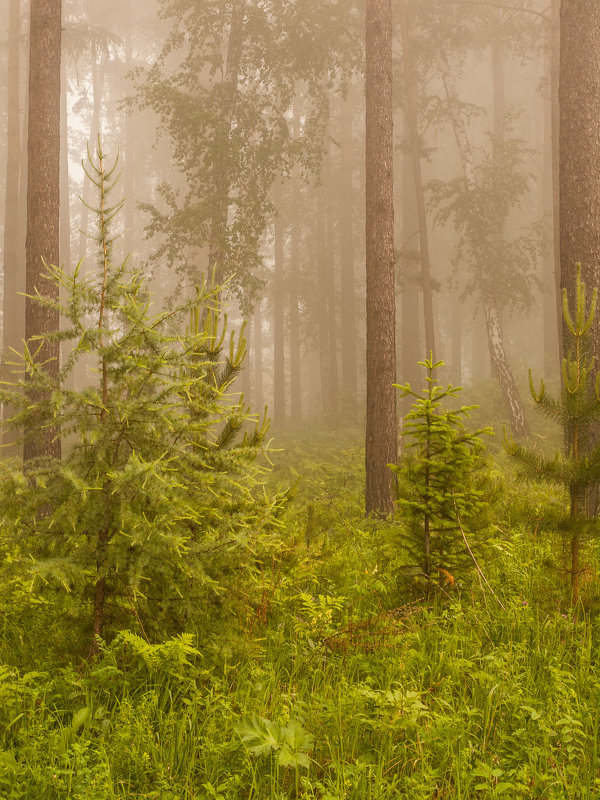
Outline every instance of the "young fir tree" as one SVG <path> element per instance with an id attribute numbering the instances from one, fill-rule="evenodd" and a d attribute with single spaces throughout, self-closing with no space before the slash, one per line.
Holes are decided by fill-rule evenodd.
<path id="1" fill-rule="evenodd" d="M 88 625 L 93 656 L 108 622 L 123 615 L 123 608 L 132 608 L 138 620 L 154 621 L 174 595 L 179 620 L 207 584 L 218 588 L 214 553 L 218 553 L 230 571 L 241 563 L 231 552 L 237 547 L 252 548 L 265 530 L 273 523 L 282 498 L 268 498 L 260 485 L 261 466 L 256 461 L 267 426 L 254 420 L 252 433 L 242 433 L 250 417 L 239 395 L 229 394 L 244 357 L 244 337 L 231 338 L 228 354 L 223 351 L 226 322 L 219 311 L 218 290 L 202 286 L 193 302 L 153 316 L 144 279 L 125 264 L 114 264 L 111 226 L 122 204 L 108 205 L 116 180 L 116 164 L 109 170 L 99 146 L 97 162 L 90 161 L 88 172 L 97 190 L 97 273 L 84 279 L 79 264 L 72 275 L 55 266 L 47 267 L 47 278 L 60 286 L 63 302 L 36 295 L 35 303 L 59 310 L 67 329 L 38 336 L 40 347 L 48 340 L 73 342 L 72 350 L 56 381 L 28 348 L 23 355 L 25 376 L 4 389 L 1 399 L 17 411 L 6 424 L 21 431 L 59 429 L 66 445 L 62 461 L 41 458 L 22 467 L 3 463 L 0 485 L 1 525 L 5 541 L 34 579 L 71 591 L 91 612 Z M 95 361 L 96 381 L 80 390 L 69 389 L 68 377 L 82 357 Z M 32 396 L 31 385 L 42 390 Z M 252 563 L 245 548 L 245 562 Z"/>
<path id="2" fill-rule="evenodd" d="M 492 429 L 488 427 L 472 431 L 465 429 L 464 420 L 476 406 L 464 406 L 448 409 L 444 405 L 458 395 L 460 387 L 438 385 L 435 371 L 444 365 L 443 361 L 434 362 L 431 354 L 429 359 L 418 363 L 426 369 L 426 388 L 421 392 L 412 391 L 410 384 L 398 385 L 403 397 L 415 398 L 410 411 L 405 418 L 403 434 L 411 451 L 398 466 L 390 466 L 399 475 L 400 493 L 397 503 L 408 519 L 409 527 L 408 549 L 418 562 L 429 582 L 435 570 L 453 582 L 453 574 L 474 557 L 464 533 L 481 527 L 482 515 L 489 503 L 491 486 L 481 434 L 493 434 Z"/>
<path id="3" fill-rule="evenodd" d="M 506 449 L 520 464 L 525 474 L 562 486 L 569 492 L 570 574 L 572 603 L 579 601 L 580 575 L 586 569 L 581 564 L 581 542 L 589 523 L 590 510 L 588 506 L 589 490 L 600 483 L 600 443 L 594 443 L 593 436 L 600 421 L 600 374 L 595 368 L 595 360 L 591 353 L 593 323 L 596 315 L 598 290 L 594 288 L 589 306 L 586 297 L 586 286 L 581 279 L 581 265 L 577 264 L 575 295 L 575 315 L 571 314 L 566 289 L 563 289 L 562 306 L 567 333 L 565 339 L 560 398 L 553 398 L 548 394 L 543 379 L 537 392 L 535 388 L 531 371 L 529 375 L 531 393 L 540 411 L 550 420 L 559 424 L 563 429 L 566 453 L 550 458 L 508 439 L 505 443 Z"/>

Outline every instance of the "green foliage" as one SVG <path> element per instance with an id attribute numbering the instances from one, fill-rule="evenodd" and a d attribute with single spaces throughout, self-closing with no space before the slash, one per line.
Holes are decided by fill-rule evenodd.
<path id="1" fill-rule="evenodd" d="M 593 445 L 593 434 L 600 420 L 600 375 L 596 369 L 595 360 L 591 354 L 591 328 L 596 312 L 598 290 L 594 288 L 589 306 L 586 297 L 586 287 L 581 278 L 581 268 L 578 264 L 575 291 L 575 313 L 571 314 L 566 289 L 563 289 L 563 316 L 568 333 L 565 342 L 565 356 L 562 363 L 561 397 L 555 398 L 548 394 L 543 380 L 537 391 L 530 371 L 530 391 L 538 409 L 545 417 L 562 428 L 566 450 L 564 454 L 559 452 L 553 457 L 548 457 L 534 448 L 506 439 L 505 446 L 510 455 L 518 461 L 524 475 L 556 484 L 569 493 L 571 561 L 570 569 L 572 600 L 577 603 L 579 588 L 579 575 L 585 570 L 579 564 L 581 539 L 589 525 L 587 521 L 592 512 L 590 505 L 590 490 L 598 486 L 600 479 L 600 444 Z"/>
<path id="2" fill-rule="evenodd" d="M 28 349 L 23 355 L 25 376 L 2 392 L 2 399 L 16 410 L 8 424 L 18 430 L 57 425 L 66 444 L 62 462 L 43 460 L 21 466 L 2 463 L 1 497 L 3 550 L 11 555 L 5 566 L 10 574 L 26 572 L 33 587 L 61 588 L 89 608 L 90 635 L 102 634 L 106 620 L 113 628 L 133 613 L 145 636 L 149 625 L 181 625 L 198 602 L 209 602 L 233 573 L 250 570 L 261 541 L 274 524 L 283 498 L 266 494 L 261 485 L 264 469 L 258 461 L 267 424 L 251 416 L 239 395 L 232 394 L 232 385 L 244 357 L 244 340 L 233 336 L 225 349 L 226 322 L 219 309 L 218 290 L 202 286 L 192 301 L 168 312 L 152 313 L 143 277 L 124 264 L 113 264 L 111 224 L 122 204 L 109 205 L 117 164 L 107 171 L 101 151 L 97 163 L 90 162 L 89 173 L 98 190 L 97 221 L 97 273 L 86 279 L 78 266 L 72 275 L 55 266 L 47 267 L 48 276 L 59 285 L 65 300 L 56 305 L 67 324 L 66 330 L 43 336 L 74 344 L 55 386 Z M 96 376 L 92 383 L 77 391 L 68 387 L 71 373 L 80 359 L 88 359 Z M 36 295 L 36 302 L 48 308 L 54 301 Z"/>
<path id="3" fill-rule="evenodd" d="M 484 296 L 493 295 L 500 308 L 531 307 L 536 287 L 535 272 L 540 245 L 540 230 L 537 224 L 523 229 L 509 239 L 505 229 L 511 209 L 519 208 L 528 191 L 531 177 L 524 169 L 524 162 L 530 155 L 519 139 L 510 138 L 503 142 L 493 142 L 489 152 L 485 153 L 475 172 L 476 185 L 472 188 L 466 187 L 463 176 L 447 182 L 432 181 L 428 188 L 439 220 L 444 224 L 451 223 L 458 236 L 457 246 L 452 261 L 456 271 L 469 276 L 461 291 L 463 298 L 482 291 Z"/>
<path id="4" fill-rule="evenodd" d="M 291 3 L 218 0 L 206 4 L 184 0 L 161 0 L 158 13 L 171 26 L 164 47 L 153 65 L 140 74 L 137 103 L 154 110 L 160 118 L 162 133 L 170 138 L 172 154 L 187 184 L 181 193 L 165 183 L 159 190 L 161 204 L 142 204 L 149 217 L 148 234 L 160 237 L 156 257 L 179 271 L 186 271 L 189 279 L 198 282 L 198 261 L 204 258 L 202 248 L 209 247 L 210 268 L 216 267 L 223 278 L 227 277 L 244 305 L 251 307 L 262 285 L 258 269 L 261 265 L 260 241 L 273 209 L 269 196 L 274 180 L 289 174 L 295 163 L 314 175 L 320 167 L 328 113 L 327 87 L 356 66 L 360 55 L 360 29 L 351 3 L 317 3 L 307 0 Z M 291 109 L 301 104 L 302 132 L 295 137 L 288 122 Z M 190 251 L 198 257 L 181 258 Z"/>
<path id="5" fill-rule="evenodd" d="M 400 477 L 400 495 L 397 503 L 407 517 L 410 535 L 409 547 L 428 580 L 437 569 L 450 576 L 469 559 L 469 546 L 464 533 L 481 527 L 481 519 L 490 502 L 493 487 L 480 435 L 494 432 L 488 427 L 469 432 L 462 421 L 469 416 L 472 405 L 448 409 L 444 404 L 458 395 L 460 388 L 449 385 L 445 388 L 437 383 L 436 370 L 443 366 L 443 361 L 433 362 L 432 356 L 419 364 L 426 369 L 426 388 L 421 392 L 416 392 L 407 384 L 398 386 L 402 396 L 414 398 L 413 406 L 405 418 L 403 433 L 407 446 L 411 451 L 398 466 L 390 466 Z"/>

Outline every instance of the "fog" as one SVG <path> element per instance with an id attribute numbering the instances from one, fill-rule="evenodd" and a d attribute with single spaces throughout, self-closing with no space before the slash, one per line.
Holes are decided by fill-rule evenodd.
<path id="1" fill-rule="evenodd" d="M 115 192 L 125 196 L 116 259 L 126 255 L 152 278 L 153 303 L 166 304 L 191 293 L 207 272 L 223 283 L 233 325 L 246 321 L 248 353 L 238 386 L 256 411 L 268 405 L 275 425 L 325 420 L 336 425 L 360 420 L 365 406 L 365 200 L 364 11 L 362 2 L 315 3 L 302 0 L 223 0 L 187 2 L 180 0 L 63 0 L 62 89 L 61 262 L 94 264 L 94 248 L 88 237 L 93 193 L 80 163 L 99 138 L 110 160 L 119 155 L 121 180 Z M 496 305 L 510 367 L 524 395 L 528 366 L 551 378 L 557 373 L 558 345 L 553 234 L 551 20 L 547 2 L 516 0 L 509 4 L 394 0 L 394 176 L 398 382 L 420 383 L 417 362 L 426 355 L 422 248 L 426 232 L 431 277 L 435 354 L 446 363 L 445 379 L 471 387 L 477 400 L 499 396 L 490 359 L 482 293 Z M 24 292 L 26 113 L 29 4 L 5 0 L 0 11 L 0 261 L 20 292 Z M 24 339 L 24 303 L 12 292 L 3 298 L 4 351 Z M 21 10 L 17 70 L 9 70 L 11 6 Z M 419 191 L 424 199 L 425 220 L 418 213 Z"/>

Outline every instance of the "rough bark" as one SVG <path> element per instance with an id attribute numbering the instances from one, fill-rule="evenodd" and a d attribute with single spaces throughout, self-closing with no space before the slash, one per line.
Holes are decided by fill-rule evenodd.
<path id="1" fill-rule="evenodd" d="M 44 277 L 43 260 L 50 264 L 59 264 L 60 164 L 61 29 L 61 0 L 32 0 L 31 11 L 29 78 L 28 159 L 26 262 L 26 295 L 42 294 L 58 300 L 58 287 Z M 27 298 L 25 314 L 25 334 L 33 350 L 38 350 L 36 360 L 54 381 L 59 376 L 59 343 L 44 343 L 41 349 L 31 338 L 59 328 L 59 312 L 41 307 Z M 27 431 L 24 446 L 24 461 L 39 457 L 61 457 L 59 431 L 54 427 L 48 427 L 40 430 Z"/>
<path id="2" fill-rule="evenodd" d="M 394 509 L 394 479 L 388 465 L 397 461 L 396 391 L 393 386 L 396 376 L 395 351 L 395 276 L 394 251 L 392 65 L 392 15 L 391 0 L 366 0 L 366 308 L 366 366 L 367 388 L 366 429 L 366 512 L 380 515 L 391 514 Z"/>
<path id="3" fill-rule="evenodd" d="M 406 0 L 402 0 L 399 6 L 404 74 L 405 104 L 405 115 L 409 137 L 418 225 L 420 261 L 420 280 L 422 292 L 424 317 L 425 347 L 427 354 L 432 353 L 435 361 L 435 337 L 431 272 L 427 218 L 421 165 L 420 142 L 418 123 L 417 79 L 412 54 L 412 46 L 409 21 L 409 17 L 406 11 Z"/>
<path id="4" fill-rule="evenodd" d="M 560 14 L 560 29 L 561 33 L 559 93 L 560 119 L 559 187 L 560 195 L 560 261 L 562 286 L 566 285 L 573 308 L 576 267 L 578 261 L 582 266 L 581 278 L 590 289 L 600 284 L 600 50 L 598 46 L 600 35 L 600 4 L 595 0 L 562 0 Z M 593 329 L 594 351 L 597 358 L 600 354 L 600 314 L 596 314 Z"/>
<path id="5" fill-rule="evenodd" d="M 575 303 L 576 264 L 581 262 L 581 278 L 590 289 L 600 284 L 600 51 L 597 45 L 600 35 L 600 4 L 592 0 L 562 0 L 560 9 L 559 146 L 559 214 L 561 283 L 567 288 L 572 309 Z M 598 514 L 599 486 L 589 487 L 584 505 L 590 517 Z M 591 331 L 592 337 L 591 349 L 598 365 L 600 353 L 600 315 L 596 314 Z M 576 563 L 578 556 L 578 543 L 573 540 L 572 587 L 574 600 L 577 596 L 579 567 Z M 586 444 L 586 448 L 595 447 L 600 439 L 600 430 L 596 428 Z M 563 322 L 563 341 L 567 336 L 567 327 Z"/>
<path id="6" fill-rule="evenodd" d="M 23 167 L 22 160 L 20 118 L 20 91 L 21 79 L 20 46 L 21 22 L 19 0 L 10 0 L 9 11 L 7 135 L 7 150 L 4 225 L 3 304 L 3 376 L 7 381 L 14 377 L 7 363 L 14 359 L 13 350 L 21 350 L 24 336 L 24 300 L 18 293 L 24 290 L 24 244 L 20 234 L 19 216 L 20 172 Z M 2 439 L 5 445 L 16 442 L 15 432 L 4 430 Z M 3 417 L 11 416 L 11 410 L 5 406 L 3 410 Z"/>

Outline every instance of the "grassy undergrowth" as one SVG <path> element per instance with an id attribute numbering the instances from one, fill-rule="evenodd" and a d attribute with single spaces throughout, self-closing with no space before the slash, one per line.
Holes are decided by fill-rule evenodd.
<path id="1" fill-rule="evenodd" d="M 600 632 L 595 569 L 584 576 L 585 603 L 572 612 L 565 600 L 564 562 L 558 521 L 565 498 L 535 484 L 517 484 L 500 457 L 495 464 L 504 483 L 491 537 L 478 555 L 489 586 L 473 571 L 441 583 L 426 597 L 400 546 L 402 523 L 366 521 L 362 512 L 363 460 L 359 430 L 308 438 L 279 437 L 272 480 L 284 486 L 297 479 L 296 494 L 271 557 L 254 568 L 254 581 L 200 607 L 187 632 L 160 640 L 135 624 L 105 645 L 93 665 L 72 657 L 77 624 L 73 609 L 50 598 L 30 598 L 23 589 L 14 589 L 2 608 L 0 688 L 0 797 L 5 799 L 124 798 L 247 800 L 305 797 L 326 800 L 481 798 L 593 798 L 600 795 L 598 732 L 600 721 Z M 590 563 L 594 563 L 593 542 L 588 545 Z"/>

